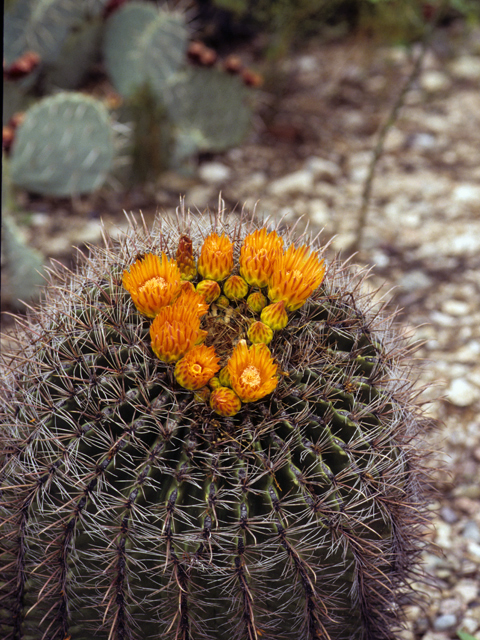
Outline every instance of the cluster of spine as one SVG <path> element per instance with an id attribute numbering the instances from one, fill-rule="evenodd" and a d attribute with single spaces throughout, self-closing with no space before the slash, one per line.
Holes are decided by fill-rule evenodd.
<path id="1" fill-rule="evenodd" d="M 274 390 L 257 400 L 243 403 L 235 416 L 219 415 L 193 392 L 177 383 L 174 369 L 195 347 L 175 362 L 163 362 L 152 349 L 150 329 L 155 320 L 138 311 L 123 283 L 139 255 L 154 254 L 186 274 L 186 263 L 197 286 L 206 280 L 192 274 L 202 268 L 201 252 L 196 265 L 185 259 L 185 235 L 198 247 L 212 234 L 229 237 L 240 273 L 223 277 L 245 276 L 241 249 L 257 226 L 250 220 L 220 214 L 191 221 L 186 215 L 170 221 L 159 219 L 151 232 L 134 223 L 118 246 L 97 249 L 77 273 L 59 272 L 40 309 L 18 333 L 19 348 L 10 356 L 4 354 L 0 400 L 0 636 L 6 640 L 123 639 L 207 640 L 395 640 L 403 607 L 412 595 L 411 581 L 421 546 L 424 506 L 421 455 L 417 441 L 424 424 L 408 374 L 408 352 L 391 324 L 375 311 L 370 293 L 363 293 L 361 275 L 352 275 L 345 265 L 330 262 L 324 280 L 299 307 L 288 312 L 288 325 L 274 331 L 268 347 L 280 373 Z M 273 286 L 257 283 L 257 290 L 225 307 L 213 302 L 201 317 L 206 349 L 213 346 L 218 358 L 228 360 L 257 313 L 246 304 L 249 296 Z"/>
<path id="2" fill-rule="evenodd" d="M 284 329 L 288 323 L 287 311 L 298 310 L 321 283 L 325 271 L 322 261 L 304 245 L 296 250 L 293 244 L 283 252 L 283 239 L 275 232 L 262 228 L 246 236 L 240 250 L 239 269 L 241 275 L 234 274 L 233 244 L 226 234 L 220 236 L 215 232 L 207 236 L 202 245 L 197 266 L 194 257 L 192 240 L 185 235 L 180 238 L 175 260 L 169 260 L 165 253 L 160 256 L 150 253 L 139 258 L 123 275 L 123 285 L 130 293 L 138 311 L 153 320 L 150 330 L 152 351 L 164 362 L 175 363 L 175 379 L 185 389 L 199 392 L 195 397 L 202 401 L 210 397 L 210 405 L 220 416 L 234 416 L 241 408 L 242 403 L 258 401 L 273 391 L 278 384 L 277 367 L 267 346 L 272 340 L 275 331 Z M 219 340 L 219 311 L 229 309 L 228 320 L 235 314 L 237 321 L 236 334 L 233 338 L 235 346 L 217 378 L 215 374 L 219 371 L 229 345 Z M 200 329 L 201 317 L 209 313 L 209 305 L 216 303 L 205 323 L 209 329 Z M 249 348 L 244 336 L 253 343 Z M 216 322 L 209 322 L 212 316 L 218 318 Z M 207 347 L 203 343 L 208 340 L 212 345 Z M 211 395 L 207 383 L 214 389 Z M 266 294 L 272 303 L 268 305 Z"/>

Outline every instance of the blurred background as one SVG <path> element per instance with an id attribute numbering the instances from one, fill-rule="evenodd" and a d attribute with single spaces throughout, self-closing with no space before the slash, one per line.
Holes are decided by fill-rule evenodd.
<path id="1" fill-rule="evenodd" d="M 433 504 L 435 530 L 430 534 L 438 552 L 425 553 L 425 563 L 436 584 L 428 611 L 413 610 L 402 640 L 480 639 L 480 2 L 476 0 L 175 0 L 9 0 L 5 2 L 2 207 L 2 330 L 8 333 L 11 311 L 23 313 L 26 302 L 35 302 L 50 258 L 72 267 L 77 250 L 102 241 L 102 224 L 113 237 L 127 227 L 123 211 L 142 212 L 149 223 L 158 212 L 173 212 L 182 195 L 192 211 L 218 208 L 220 191 L 227 210 L 246 209 L 321 233 L 322 242 L 332 241 L 331 250 L 371 268 L 370 288 L 388 291 L 392 309 L 400 308 L 399 320 L 421 345 L 416 356 L 423 361 L 419 376 L 428 415 L 439 421 L 437 432 L 428 435 L 429 446 L 441 449 L 445 470 L 432 472 L 439 499 Z"/>

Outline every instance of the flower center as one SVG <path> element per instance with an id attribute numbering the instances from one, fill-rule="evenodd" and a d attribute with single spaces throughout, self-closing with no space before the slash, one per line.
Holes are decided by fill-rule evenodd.
<path id="1" fill-rule="evenodd" d="M 202 366 L 197 363 L 196 363 L 191 366 L 191 370 L 192 374 L 197 375 L 202 373 Z"/>
<path id="2" fill-rule="evenodd" d="M 139 292 L 143 292 L 148 289 L 149 291 L 155 285 L 163 291 L 167 287 L 167 283 L 165 279 L 159 276 L 156 276 L 146 281 L 143 285 L 139 287 Z"/>
<path id="3" fill-rule="evenodd" d="M 240 377 L 240 382 L 244 385 L 254 389 L 258 388 L 261 382 L 261 378 L 259 370 L 255 366 L 251 365 L 246 367 Z"/>

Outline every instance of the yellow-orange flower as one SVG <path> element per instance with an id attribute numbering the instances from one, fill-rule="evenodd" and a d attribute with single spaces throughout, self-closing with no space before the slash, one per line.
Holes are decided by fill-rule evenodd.
<path id="1" fill-rule="evenodd" d="M 219 285 L 217 281 L 211 280 L 205 280 L 200 281 L 197 285 L 196 289 L 197 293 L 201 294 L 204 298 L 206 303 L 210 304 L 219 298 L 221 294 L 221 290 Z"/>
<path id="2" fill-rule="evenodd" d="M 161 256 L 147 253 L 143 258 L 138 259 L 131 267 L 123 272 L 123 285 L 129 292 L 135 305 L 139 312 L 151 318 L 155 317 L 161 308 L 171 303 L 179 290 L 180 282 L 180 272 L 175 261 L 169 260 L 163 252 Z"/>
<path id="3" fill-rule="evenodd" d="M 288 323 L 288 316 L 285 307 L 285 302 L 281 300 L 265 307 L 261 312 L 260 317 L 262 322 L 274 331 L 282 330 Z"/>
<path id="4" fill-rule="evenodd" d="M 192 348 L 176 363 L 174 374 L 177 381 L 181 386 L 189 390 L 197 390 L 205 386 L 220 368 L 219 359 L 216 354 L 213 346 L 209 347 L 203 345 Z"/>
<path id="5" fill-rule="evenodd" d="M 255 291 L 249 295 L 246 301 L 249 308 L 256 313 L 260 313 L 264 307 L 268 304 L 267 298 L 263 294 L 261 291 Z"/>
<path id="6" fill-rule="evenodd" d="M 247 334 L 249 340 L 253 343 L 260 343 L 269 344 L 273 338 L 273 332 L 272 328 L 260 321 L 255 321 L 249 328 Z"/>
<path id="7" fill-rule="evenodd" d="M 233 300 L 238 300 L 242 299 L 247 296 L 248 290 L 248 285 L 245 280 L 241 277 L 237 275 L 233 275 L 228 278 L 225 283 L 223 289 L 225 295 L 228 299 Z"/>
<path id="8" fill-rule="evenodd" d="M 220 236 L 216 233 L 211 233 L 205 240 L 203 244 L 198 262 L 198 271 L 203 278 L 211 280 L 220 281 L 224 279 L 229 275 L 233 268 L 233 244 L 226 234 Z"/>
<path id="9" fill-rule="evenodd" d="M 320 260 L 316 252 L 311 253 L 308 247 L 304 245 L 296 249 L 292 244 L 284 254 L 276 258 L 272 275 L 269 281 L 268 296 L 274 302 L 284 300 L 287 311 L 292 311 L 301 307 L 312 293 L 322 283 L 325 272 L 324 261 Z"/>
<path id="10" fill-rule="evenodd" d="M 261 342 L 248 347 L 245 340 L 240 340 L 233 352 L 227 364 L 233 390 L 237 393 L 242 402 L 253 402 L 262 398 L 273 391 L 278 384 L 277 367 L 267 346 Z"/>
<path id="11" fill-rule="evenodd" d="M 168 306 L 161 308 L 151 325 L 150 332 L 152 349 L 159 359 L 167 363 L 176 362 L 195 345 L 200 333 L 200 318 L 208 309 L 201 296 L 193 291 L 186 291 L 181 294 L 174 303 Z"/>
<path id="12" fill-rule="evenodd" d="M 213 390 L 210 396 L 210 407 L 218 414 L 225 417 L 230 417 L 235 415 L 241 409 L 241 401 L 237 394 L 231 388 L 219 386 Z"/>
<path id="13" fill-rule="evenodd" d="M 209 306 L 202 295 L 196 292 L 194 288 L 186 287 L 182 287 L 180 295 L 175 302 L 175 304 L 180 304 L 186 314 L 191 311 L 196 313 L 199 318 L 206 314 L 208 312 Z"/>
<path id="14" fill-rule="evenodd" d="M 246 236 L 240 252 L 240 273 L 249 284 L 263 287 L 267 285 L 272 274 L 276 258 L 282 253 L 283 247 L 283 239 L 274 231 L 268 233 L 266 228 L 261 228 Z"/>

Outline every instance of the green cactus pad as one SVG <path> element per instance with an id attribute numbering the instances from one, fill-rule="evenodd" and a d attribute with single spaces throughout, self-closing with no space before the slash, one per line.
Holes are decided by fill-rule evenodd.
<path id="1" fill-rule="evenodd" d="M 130 97 L 147 84 L 157 97 L 161 100 L 173 76 L 184 62 L 187 45 L 187 32 L 184 19 L 182 15 L 155 9 L 151 4 L 132 2 L 119 9 L 108 21 L 104 43 L 104 55 L 109 76 L 117 91 L 125 97 Z"/>
<path id="2" fill-rule="evenodd" d="M 75 275 L 59 272 L 41 309 L 19 333 L 20 353 L 4 356 L 0 400 L 2 463 L 0 467 L 0 557 L 1 637 L 15 640 L 30 639 L 177 640 L 395 640 L 403 607 L 413 595 L 409 582 L 420 550 L 425 508 L 418 437 L 424 426 L 408 374 L 408 353 L 392 324 L 376 312 L 371 295 L 362 289 L 362 275 L 335 261 L 329 264 L 324 282 L 269 343 L 281 378 L 275 390 L 261 400 L 247 402 L 233 418 L 223 418 L 174 381 L 174 368 L 153 356 L 149 335 L 150 321 L 140 315 L 122 284 L 122 273 L 146 252 L 175 257 L 180 237 L 188 233 L 197 256 L 204 238 L 214 230 L 233 239 L 236 260 L 245 235 L 255 228 L 250 220 L 220 214 L 193 220 L 180 214 L 170 221 L 160 216 L 151 232 L 135 224 L 118 245 L 96 250 Z M 246 332 L 252 312 L 243 300 L 224 308 L 212 306 L 204 319 L 220 355 Z"/>
<path id="3" fill-rule="evenodd" d="M 74 0 L 16 0 L 12 7 L 5 15 L 4 46 L 4 56 L 7 64 L 11 64 L 14 60 L 27 51 L 34 51 L 40 55 L 42 61 L 49 63 L 55 61 L 71 29 L 79 25 L 85 15 L 85 5 L 90 3 Z"/>
<path id="4" fill-rule="evenodd" d="M 17 309 L 24 308 L 22 301 L 29 302 L 33 299 L 38 298 L 40 287 L 45 284 L 43 269 L 44 258 L 38 251 L 27 245 L 20 231 L 10 215 L 6 211 L 2 211 L 2 253 L 4 260 L 2 271 L 4 278 L 2 285 L 2 299 L 9 302 L 11 306 Z"/>
<path id="5" fill-rule="evenodd" d="M 99 101 L 83 94 L 69 93 L 60 93 L 55 96 L 43 99 L 26 112 L 24 121 L 17 131 L 11 158 L 11 178 L 13 183 L 35 193 L 64 196 L 91 192 L 102 185 L 112 166 L 114 152 L 113 131 L 107 110 Z"/>
<path id="6" fill-rule="evenodd" d="M 215 69 L 192 68 L 187 71 L 172 88 L 167 104 L 168 112 L 177 129 L 177 157 L 182 158 L 199 151 L 221 152 L 240 143 L 247 133 L 250 121 L 251 112 L 246 102 L 246 90 L 239 78 Z"/>
<path id="7" fill-rule="evenodd" d="M 96 20 L 85 21 L 74 31 L 68 35 L 55 62 L 45 69 L 45 85 L 49 93 L 59 89 L 73 90 L 78 88 L 91 71 L 92 64 L 99 57 L 103 32 L 103 24 L 100 18 Z"/>

